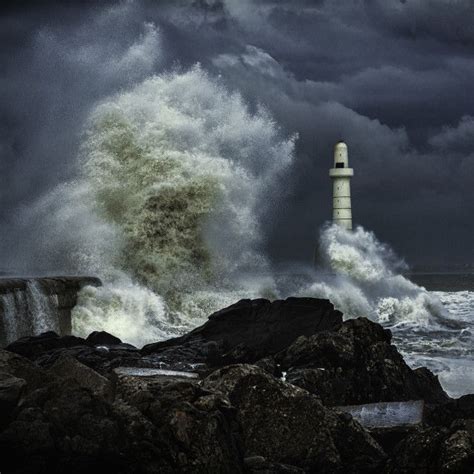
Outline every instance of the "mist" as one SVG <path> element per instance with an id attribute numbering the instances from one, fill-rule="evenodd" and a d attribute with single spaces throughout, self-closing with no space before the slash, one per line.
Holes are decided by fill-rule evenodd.
<path id="1" fill-rule="evenodd" d="M 473 98 L 467 92 L 473 79 L 471 1 L 457 1 L 447 9 L 441 1 L 372 1 L 344 3 L 317 1 L 284 2 L 228 1 L 147 2 L 143 1 L 111 2 L 13 2 L 5 7 L 1 21 L 3 78 L 0 105 L 0 224 L 2 228 L 0 267 L 5 273 L 66 272 L 73 250 L 62 241 L 59 227 L 55 244 L 64 259 L 44 259 L 45 221 L 31 216 L 54 188 L 77 178 L 80 173 L 80 154 L 89 115 L 103 101 L 121 91 L 126 91 L 157 74 L 188 71 L 198 63 L 206 73 L 220 81 L 229 91 L 239 93 L 250 110 L 266 109 L 287 137 L 298 135 L 292 166 L 273 181 L 282 199 L 266 208 L 259 217 L 264 252 L 273 264 L 311 261 L 320 226 L 330 218 L 330 183 L 327 175 L 334 143 L 342 137 L 349 145 L 350 161 L 356 173 L 353 183 L 354 222 L 372 230 L 384 241 L 389 242 L 408 263 L 443 266 L 472 263 L 472 185 L 474 174 L 472 147 L 474 137 Z"/>

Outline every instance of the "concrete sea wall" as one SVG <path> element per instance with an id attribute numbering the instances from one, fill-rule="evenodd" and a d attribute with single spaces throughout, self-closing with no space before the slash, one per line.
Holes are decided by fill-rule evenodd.
<path id="1" fill-rule="evenodd" d="M 97 277 L 75 277 L 13 278 L 0 278 L 0 347 L 5 345 L 23 336 L 28 336 L 51 330 L 61 335 L 71 334 L 71 311 L 76 304 L 79 290 L 87 285 L 100 286 L 101 282 Z"/>

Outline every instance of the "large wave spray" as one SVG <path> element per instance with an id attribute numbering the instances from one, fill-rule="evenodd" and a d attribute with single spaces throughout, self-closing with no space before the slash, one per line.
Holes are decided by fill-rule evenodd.
<path id="1" fill-rule="evenodd" d="M 407 268 L 404 262 L 399 260 L 388 246 L 378 241 L 374 234 L 359 226 L 353 231 L 347 231 L 338 225 L 325 226 L 320 235 L 320 261 L 322 273 L 316 275 L 316 281 L 305 287 L 301 292 L 327 297 L 348 317 L 365 316 L 383 324 L 392 326 L 403 325 L 428 326 L 440 322 L 447 324 L 447 312 L 438 298 L 409 280 L 400 273 Z"/>
<path id="2" fill-rule="evenodd" d="M 151 78 L 132 90 L 117 95 L 99 105 L 91 116 L 81 157 L 82 176 L 72 185 L 75 196 L 94 218 L 88 223 L 93 227 L 79 232 L 85 243 L 78 252 L 85 271 L 95 270 L 106 282 L 105 287 L 83 290 L 74 313 L 74 330 L 81 334 L 99 327 L 115 333 L 129 341 L 141 343 L 169 335 L 196 324 L 211 312 L 242 297 L 256 295 L 273 289 L 271 278 L 251 286 L 242 275 L 267 272 L 268 264 L 260 249 L 262 236 L 259 223 L 268 203 L 274 201 L 272 191 L 278 176 L 292 161 L 294 137 L 285 138 L 263 108 L 252 114 L 239 95 L 228 91 L 198 66 L 188 72 L 167 74 Z M 101 229 L 107 239 L 103 246 L 97 244 L 96 228 Z M 62 200 L 61 219 L 67 214 L 75 214 Z"/>

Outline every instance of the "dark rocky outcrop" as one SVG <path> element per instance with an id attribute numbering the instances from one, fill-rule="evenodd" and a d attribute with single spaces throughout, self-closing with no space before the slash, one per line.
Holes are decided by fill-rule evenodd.
<path id="1" fill-rule="evenodd" d="M 49 331 L 36 336 L 27 336 L 19 339 L 8 345 L 5 349 L 31 359 L 35 359 L 43 353 L 58 349 L 62 349 L 86 345 L 86 341 L 82 338 L 70 335 L 61 337 L 53 331 Z"/>
<path id="2" fill-rule="evenodd" d="M 235 421 L 235 411 L 226 400 L 189 382 L 160 383 L 155 379 L 139 390 L 128 391 L 117 386 L 117 396 L 110 390 L 109 381 L 76 361 L 68 359 L 59 361 L 46 371 L 39 389 L 26 384 L 8 423 L 0 432 L 1 469 L 5 472 L 96 472 L 100 469 L 105 472 L 130 473 L 213 472 L 243 472 L 243 457 L 240 447 L 239 428 Z M 15 365 L 5 368 L 20 375 L 23 368 L 27 379 L 31 364 L 26 360 L 14 355 L 10 360 L 16 364 L 22 359 L 23 366 L 18 371 Z"/>
<path id="3" fill-rule="evenodd" d="M 193 353 L 194 360 L 206 361 L 212 365 L 223 365 L 231 363 L 252 363 L 262 358 L 276 353 L 284 349 L 300 336 L 309 336 L 320 331 L 337 329 L 342 324 L 342 314 L 327 300 L 308 298 L 290 298 L 271 302 L 265 299 L 243 300 L 211 315 L 205 324 L 184 336 L 166 341 L 145 346 L 142 350 L 143 354 L 162 354 L 183 358 L 183 350 L 187 349 L 186 357 Z"/>
<path id="4" fill-rule="evenodd" d="M 458 420 L 467 419 L 474 420 L 474 394 L 470 394 L 461 397 L 458 399 L 448 401 L 448 402 L 430 407 L 426 415 L 426 422 L 433 426 L 441 426 L 448 427 Z"/>
<path id="5" fill-rule="evenodd" d="M 208 376 L 203 382 L 203 387 L 223 393 L 237 410 L 237 418 L 242 428 L 246 455 L 255 456 L 262 456 L 275 462 L 296 466 L 308 472 L 377 472 L 386 455 L 371 436 L 357 423 L 350 417 L 336 413 L 324 407 L 318 398 L 301 389 L 274 378 L 256 366 L 242 365 L 235 365 L 223 368 Z"/>
<path id="6" fill-rule="evenodd" d="M 326 405 L 347 405 L 386 401 L 398 401 L 423 399 L 428 403 L 441 403 L 449 399 L 441 387 L 438 380 L 431 372 L 424 368 L 415 370 L 410 369 L 395 346 L 391 345 L 391 332 L 364 318 L 346 321 L 337 331 L 323 331 L 308 337 L 300 337 L 287 349 L 276 355 L 275 360 L 281 371 L 285 371 L 287 380 L 292 383 L 318 395 Z"/>
<path id="7" fill-rule="evenodd" d="M 62 357 L 73 357 L 85 365 L 105 374 L 116 366 L 127 364 L 132 365 L 143 365 L 143 359 L 138 350 L 134 346 L 121 342 L 119 338 L 104 332 L 92 333 L 85 339 L 71 335 L 61 337 L 54 332 L 50 331 L 37 336 L 24 337 L 7 346 L 6 350 L 28 358 L 43 367 L 49 367 Z"/>
<path id="8" fill-rule="evenodd" d="M 474 443 L 473 432 L 466 429 L 462 426 L 453 426 L 452 428 L 432 427 L 421 428 L 408 436 L 396 446 L 385 468 L 384 472 L 388 474 L 403 473 L 418 473 L 422 474 L 441 473 L 472 474 L 474 467 Z"/>
<path id="9" fill-rule="evenodd" d="M 391 342 L 391 332 L 363 318 L 343 322 L 328 300 L 291 299 L 285 301 L 245 300 L 213 315 L 206 324 L 182 337 L 147 346 L 141 351 L 106 333 L 93 333 L 86 339 L 49 333 L 16 341 L 0 354 L 0 471 L 20 473 L 106 472 L 147 474 L 180 472 L 189 473 L 366 473 L 457 473 L 472 472 L 474 465 L 474 395 L 451 401 L 440 387 L 437 378 L 426 369 L 411 370 Z M 348 414 L 332 406 L 423 398 L 427 402 L 425 418 L 414 426 L 386 430 L 366 429 Z"/>
<path id="10" fill-rule="evenodd" d="M 112 335 L 104 331 L 94 331 L 86 338 L 86 342 L 92 345 L 98 346 L 99 345 L 117 345 L 123 343 L 119 338 Z"/>

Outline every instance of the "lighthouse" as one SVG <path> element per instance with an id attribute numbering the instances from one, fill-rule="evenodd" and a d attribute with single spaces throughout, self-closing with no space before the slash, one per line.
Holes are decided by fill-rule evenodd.
<path id="1" fill-rule="evenodd" d="M 350 180 L 354 173 L 353 169 L 349 168 L 348 155 L 348 150 L 347 146 L 343 141 L 339 141 L 335 146 L 334 153 L 334 167 L 329 170 L 329 175 L 333 182 L 333 222 L 343 227 L 348 230 L 352 230 L 351 194 L 350 189 Z"/>

